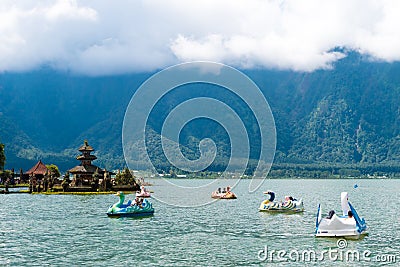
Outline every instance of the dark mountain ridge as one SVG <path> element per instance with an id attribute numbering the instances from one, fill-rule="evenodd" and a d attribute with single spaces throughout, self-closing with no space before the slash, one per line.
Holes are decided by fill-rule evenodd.
<path id="1" fill-rule="evenodd" d="M 244 71 L 260 88 L 269 102 L 275 119 L 277 131 L 277 150 L 275 160 L 276 164 L 301 164 L 386 165 L 398 166 L 400 157 L 400 63 L 387 63 L 370 61 L 353 52 L 348 57 L 341 60 L 330 70 L 319 70 L 311 73 L 271 70 L 248 70 Z M 125 110 L 135 90 L 152 74 L 148 73 L 101 77 L 85 77 L 54 71 L 47 68 L 26 73 L 0 73 L 0 142 L 4 143 L 7 159 L 5 168 L 26 169 L 37 159 L 56 164 L 63 170 L 73 167 L 77 162 L 74 158 L 77 149 L 84 139 L 88 139 L 90 144 L 97 150 L 98 165 L 108 168 L 122 168 L 124 164 L 121 141 L 122 125 Z M 198 154 L 198 141 L 207 136 L 219 142 L 222 162 L 228 154 L 229 140 L 222 130 L 207 131 L 207 122 L 202 121 L 183 132 L 182 145 L 188 154 L 195 158 Z M 154 153 L 157 162 L 163 162 L 159 153 Z M 154 141 L 158 136 L 157 127 L 153 127 Z M 223 164 L 215 164 L 214 170 L 223 169 Z M 162 115 L 153 117 L 155 124 L 160 123 L 157 118 Z M 159 149 L 159 145 L 155 140 L 153 149 Z M 164 102 L 172 105 L 176 98 Z M 188 90 L 183 98 L 192 96 Z"/>

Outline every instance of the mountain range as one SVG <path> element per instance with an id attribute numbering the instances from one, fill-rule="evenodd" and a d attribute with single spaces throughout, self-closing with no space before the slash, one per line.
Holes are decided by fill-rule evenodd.
<path id="1" fill-rule="evenodd" d="M 400 63 L 390 63 L 378 62 L 351 52 L 347 57 L 339 61 L 329 69 L 306 72 L 261 69 L 243 70 L 258 86 L 267 99 L 275 119 L 277 134 L 277 147 L 274 164 L 316 164 L 371 165 L 400 166 Z M 28 170 L 39 158 L 47 164 L 55 164 L 64 171 L 78 164 L 75 158 L 78 153 L 77 149 L 85 139 L 96 149 L 97 165 L 111 169 L 125 167 L 121 144 L 122 124 L 126 108 L 135 90 L 154 73 L 142 73 L 97 77 L 83 76 L 44 67 L 37 70 L 21 73 L 11 73 L 5 72 L 0 74 L 0 142 L 5 144 L 6 168 Z M 221 127 L 212 121 L 200 120 L 182 130 L 181 146 L 184 154 L 192 159 L 199 156 L 198 146 L 199 140 L 208 137 L 216 140 L 218 151 L 216 160 L 210 170 L 222 170 L 230 152 L 229 138 Z M 165 163 L 165 157 L 160 151 L 160 126 L 165 115 L 179 100 L 209 94 L 223 99 L 225 91 L 203 85 L 167 98 L 160 109 L 155 111 L 149 122 L 149 143 L 152 147 L 151 156 L 161 169 L 167 170 L 170 166 Z M 244 110 L 243 116 L 248 128 L 252 126 L 251 114 Z M 253 141 L 251 156 L 257 157 L 258 143 Z"/>

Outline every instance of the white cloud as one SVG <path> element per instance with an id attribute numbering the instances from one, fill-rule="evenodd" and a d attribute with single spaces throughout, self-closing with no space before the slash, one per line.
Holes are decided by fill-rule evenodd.
<path id="1" fill-rule="evenodd" d="M 115 1 L 95 0 L 24 1 L 2 0 L 0 4 L 0 71 L 23 71 L 43 65 L 47 65 L 86 74 L 97 75 L 153 70 L 184 61 L 195 60 L 208 60 L 221 62 L 244 68 L 262 67 L 311 71 L 321 68 L 329 68 L 332 63 L 346 55 L 332 50 L 341 47 L 367 54 L 377 59 L 390 62 L 400 60 L 400 2 L 396 0 L 357 0 L 349 1 L 341 0 L 331 1 L 309 0 L 272 0 L 268 1 L 254 0 L 219 1 L 211 0 L 196 1 L 170 0 Z"/>

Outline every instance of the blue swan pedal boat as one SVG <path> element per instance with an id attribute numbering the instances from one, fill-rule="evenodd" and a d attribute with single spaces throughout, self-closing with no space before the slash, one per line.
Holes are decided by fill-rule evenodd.
<path id="1" fill-rule="evenodd" d="M 316 226 L 315 237 L 345 237 L 357 239 L 362 235 L 366 234 L 367 226 L 364 218 L 360 218 L 357 212 L 348 200 L 348 192 L 341 192 L 341 205 L 343 213 L 344 214 L 337 216 L 333 210 L 329 211 L 329 216 L 325 218 L 322 218 L 321 205 L 318 206 L 318 210 L 316 218 Z"/>
<path id="2" fill-rule="evenodd" d="M 127 204 L 124 204 L 125 196 L 123 192 L 118 192 L 116 195 L 120 197 L 119 202 L 118 202 L 110 206 L 107 211 L 107 215 L 110 217 L 141 217 L 152 216 L 154 213 L 154 208 L 152 207 L 152 203 L 146 199 L 143 199 L 143 201 L 140 205 L 134 204 L 133 205 L 131 200 L 128 201 Z"/>
<path id="3" fill-rule="evenodd" d="M 283 202 L 278 202 L 274 201 L 275 197 L 275 193 L 272 191 L 267 191 L 263 193 L 269 196 L 269 198 L 265 200 L 260 204 L 259 209 L 260 212 L 303 212 L 304 208 L 302 199 L 298 200 L 294 199 L 293 198 L 289 196 L 285 197 L 285 201 Z"/>

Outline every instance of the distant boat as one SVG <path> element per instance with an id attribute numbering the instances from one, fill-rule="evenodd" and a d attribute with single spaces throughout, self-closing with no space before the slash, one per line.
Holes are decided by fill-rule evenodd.
<path id="1" fill-rule="evenodd" d="M 235 194 L 234 193 L 230 191 L 230 187 L 227 187 L 226 191 L 222 191 L 219 189 L 216 191 L 212 192 L 211 197 L 215 199 L 235 199 L 237 198 Z"/>
<path id="2" fill-rule="evenodd" d="M 275 197 L 275 193 L 272 191 L 267 191 L 263 193 L 267 195 L 270 197 L 266 200 L 265 200 L 260 204 L 259 209 L 260 212 L 303 212 L 304 208 L 302 199 L 298 200 L 290 196 L 285 197 L 285 201 L 284 202 L 280 202 L 274 201 Z"/>
<path id="3" fill-rule="evenodd" d="M 151 197 L 151 193 L 149 191 L 148 192 L 144 186 L 141 186 L 141 191 L 137 191 L 136 193 L 136 197 L 141 197 L 146 198 Z"/>

